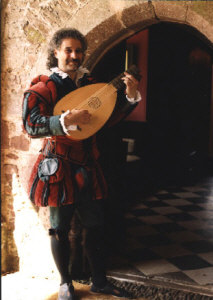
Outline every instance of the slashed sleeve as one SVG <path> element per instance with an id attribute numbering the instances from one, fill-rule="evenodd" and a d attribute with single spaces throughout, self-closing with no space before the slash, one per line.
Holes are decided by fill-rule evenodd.
<path id="1" fill-rule="evenodd" d="M 23 110 L 22 114 L 23 124 L 24 128 L 30 137 L 35 138 L 39 138 L 43 137 L 61 135 L 65 135 L 59 120 L 61 115 L 53 116 L 53 103 L 52 103 L 37 93 L 33 91 L 27 91 L 24 96 L 23 105 Z"/>

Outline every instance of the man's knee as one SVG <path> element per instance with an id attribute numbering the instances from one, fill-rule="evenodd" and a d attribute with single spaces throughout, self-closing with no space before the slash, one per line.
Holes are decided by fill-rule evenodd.
<path id="1" fill-rule="evenodd" d="M 66 230 L 50 228 L 49 231 L 49 236 L 52 237 L 56 238 L 56 239 L 61 241 L 68 240 L 68 237 L 69 231 Z"/>

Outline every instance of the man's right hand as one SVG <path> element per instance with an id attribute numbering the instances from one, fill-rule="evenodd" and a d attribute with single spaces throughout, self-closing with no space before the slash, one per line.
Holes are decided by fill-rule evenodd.
<path id="1" fill-rule="evenodd" d="M 64 124 L 67 128 L 70 125 L 76 125 L 87 124 L 89 123 L 91 118 L 91 114 L 87 111 L 89 110 L 82 110 L 74 109 L 64 117 Z"/>

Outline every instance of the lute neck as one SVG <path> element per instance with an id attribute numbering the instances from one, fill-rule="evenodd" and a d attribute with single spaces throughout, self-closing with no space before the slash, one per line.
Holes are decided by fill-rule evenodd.
<path id="1" fill-rule="evenodd" d="M 122 73 L 115 78 L 110 82 L 108 83 L 111 84 L 118 90 L 121 90 L 125 88 L 126 86 L 122 79 L 125 76 L 124 71 L 123 73 Z M 132 75 L 139 81 L 141 79 L 140 70 L 136 67 L 138 66 L 133 65 L 125 71 L 126 72 Z"/>

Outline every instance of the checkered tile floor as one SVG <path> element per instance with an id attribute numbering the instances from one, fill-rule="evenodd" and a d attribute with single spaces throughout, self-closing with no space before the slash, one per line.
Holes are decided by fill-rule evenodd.
<path id="1" fill-rule="evenodd" d="M 125 216 L 127 227 L 127 246 L 119 256 L 115 258 L 114 270 L 126 274 L 130 274 L 141 275 L 147 278 L 159 278 L 174 282 L 206 287 L 213 291 L 213 177 L 209 177 L 200 183 L 192 186 L 180 186 L 182 187 L 171 186 L 157 191 L 151 196 L 144 198 L 137 202 Z"/>

